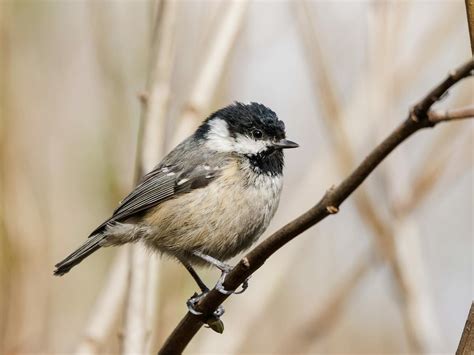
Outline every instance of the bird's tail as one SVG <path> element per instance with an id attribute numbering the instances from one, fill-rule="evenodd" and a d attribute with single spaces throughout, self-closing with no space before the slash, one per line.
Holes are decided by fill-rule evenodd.
<path id="1" fill-rule="evenodd" d="M 55 265 L 54 275 L 61 276 L 69 272 L 71 268 L 78 264 L 84 259 L 93 253 L 101 247 L 101 242 L 104 237 L 102 234 L 96 234 L 96 235 L 89 237 L 87 241 L 80 247 L 75 251 L 60 262 Z"/>

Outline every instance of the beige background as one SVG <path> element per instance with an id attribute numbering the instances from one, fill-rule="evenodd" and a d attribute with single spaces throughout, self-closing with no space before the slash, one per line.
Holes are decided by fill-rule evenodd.
<path id="1" fill-rule="evenodd" d="M 132 186 L 140 103 L 136 95 L 145 88 L 153 6 L 146 1 L 22 1 L 4 0 L 0 3 L 1 133 L 0 202 L 0 354 L 72 353 L 77 347 L 116 250 L 101 250 L 63 278 L 52 277 L 53 265 L 77 246 L 111 211 Z M 305 233 L 275 255 L 251 279 L 249 291 L 226 302 L 225 331 L 221 336 L 203 328 L 188 348 L 195 353 L 405 353 L 410 352 L 453 353 L 457 346 L 473 294 L 473 123 L 462 121 L 418 133 L 393 153 L 363 186 L 371 207 L 366 209 L 351 198 L 338 214 Z M 302 147 L 287 153 L 286 180 L 281 205 L 266 235 L 313 205 L 330 185 L 336 183 L 405 117 L 409 107 L 450 70 L 471 56 L 464 4 L 462 0 L 418 1 L 311 1 L 303 11 L 299 2 L 255 1 L 250 3 L 210 104 L 203 109 L 202 120 L 213 110 L 235 100 L 261 102 L 272 108 L 286 124 L 288 136 Z M 182 114 L 220 22 L 225 6 L 213 1 L 178 1 L 168 124 L 168 140 Z M 185 301 L 196 288 L 184 269 L 171 260 L 159 260 L 156 272 L 160 273 L 154 344 L 160 344 L 185 312 Z M 404 291 L 379 251 L 380 231 L 374 232 L 373 210 L 395 240 L 396 262 L 407 285 Z M 472 102 L 474 85 L 466 81 L 456 87 L 440 107 L 458 107 Z M 101 352 L 118 352 L 121 316 Z M 314 22 L 317 41 L 305 42 L 303 12 Z M 334 112 L 327 109 L 329 87 L 335 89 L 336 109 L 341 111 L 340 125 L 335 127 Z M 205 271 L 206 280 L 211 284 L 217 279 L 217 272 Z M 320 46 L 319 56 L 310 54 L 315 42 Z M 320 82 L 325 73 L 329 82 Z"/>

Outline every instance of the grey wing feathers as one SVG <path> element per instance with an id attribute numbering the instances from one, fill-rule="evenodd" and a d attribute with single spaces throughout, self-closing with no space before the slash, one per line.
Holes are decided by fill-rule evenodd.
<path id="1" fill-rule="evenodd" d="M 171 176 L 161 173 L 143 182 L 128 196 L 123 200 L 114 212 L 113 216 L 118 219 L 124 216 L 132 215 L 152 206 L 174 195 L 176 182 L 175 176 Z"/>
<path id="2" fill-rule="evenodd" d="M 195 167 L 194 169 L 190 170 L 183 174 L 177 182 L 177 192 L 186 192 L 195 189 L 199 188 L 204 187 L 209 184 L 209 182 L 216 178 L 220 174 L 221 170 L 218 168 L 211 168 L 207 165 L 203 164 Z"/>
<path id="3" fill-rule="evenodd" d="M 170 174 L 168 170 L 158 167 L 143 177 L 141 183 L 128 195 L 121 201 L 111 217 L 95 229 L 90 235 L 90 237 L 102 231 L 106 225 L 117 221 L 121 221 L 157 204 L 173 196 L 175 192 L 176 178 L 174 174 Z"/>
<path id="4" fill-rule="evenodd" d="M 101 232 L 107 225 L 116 221 L 122 221 L 130 217 L 159 204 L 164 201 L 177 195 L 185 193 L 197 188 L 204 187 L 217 177 L 219 173 L 219 169 L 211 169 L 204 165 L 198 165 L 193 168 L 181 173 L 174 173 L 175 167 L 169 165 L 164 167 L 160 166 L 151 172 L 144 176 L 141 183 L 126 197 L 123 199 L 111 217 L 94 230 L 90 235 L 91 236 Z"/>

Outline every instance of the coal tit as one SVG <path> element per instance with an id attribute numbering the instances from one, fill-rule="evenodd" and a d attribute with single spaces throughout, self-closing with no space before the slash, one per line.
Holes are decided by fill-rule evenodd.
<path id="1" fill-rule="evenodd" d="M 192 135 L 177 146 L 152 171 L 145 175 L 133 191 L 122 200 L 112 216 L 95 229 L 84 244 L 62 261 L 55 265 L 54 275 L 63 275 L 85 258 L 102 247 L 119 245 L 140 241 L 152 249 L 175 258 L 181 262 L 191 274 L 203 292 L 209 291 L 194 270 L 192 265 L 214 265 L 223 272 L 216 287 L 222 292 L 232 292 L 223 289 L 222 284 L 225 275 L 232 268 L 223 262 L 250 247 L 267 228 L 276 211 L 281 193 L 284 158 L 282 149 L 295 148 L 299 145 L 286 139 L 284 124 L 273 111 L 261 104 L 256 103 L 244 104 L 236 102 L 211 114 Z"/>

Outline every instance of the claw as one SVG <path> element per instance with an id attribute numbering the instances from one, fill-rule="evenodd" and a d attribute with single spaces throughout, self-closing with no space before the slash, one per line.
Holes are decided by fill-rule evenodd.
<path id="1" fill-rule="evenodd" d="M 195 306 L 207 293 L 208 292 L 204 292 L 200 294 L 199 295 L 195 293 L 193 295 L 190 299 L 187 300 L 186 304 L 189 311 L 191 313 L 195 315 L 202 315 L 203 313 L 199 311 L 196 310 Z"/>
<path id="2" fill-rule="evenodd" d="M 219 305 L 217 309 L 213 312 L 213 316 L 217 318 L 220 318 L 223 314 L 224 316 L 225 311 L 224 307 L 221 305 Z"/>
<path id="3" fill-rule="evenodd" d="M 207 291 L 198 295 L 198 294 L 194 293 L 194 294 L 186 303 L 188 309 L 190 313 L 191 313 L 198 316 L 203 314 L 202 312 L 198 311 L 195 307 L 198 303 L 209 291 Z M 225 310 L 222 305 L 218 305 L 220 306 L 213 312 L 213 316 L 216 318 L 220 318 L 225 312 Z"/>
<path id="4" fill-rule="evenodd" d="M 226 275 L 227 277 L 228 272 L 223 271 L 221 276 L 218 281 L 215 287 L 216 290 L 221 293 L 225 295 L 236 294 L 242 294 L 248 287 L 248 281 L 250 277 L 245 280 L 242 284 L 240 290 L 226 290 L 223 285 Z"/>
<path id="5" fill-rule="evenodd" d="M 248 285 L 248 279 L 245 280 L 242 285 L 242 289 L 238 291 L 236 290 L 229 291 L 225 289 L 223 285 L 225 278 L 231 271 L 233 267 L 215 258 L 200 251 L 194 251 L 193 254 L 198 257 L 210 264 L 211 264 L 218 268 L 222 272 L 221 276 L 216 285 L 215 288 L 217 291 L 225 295 L 234 294 L 241 294 L 247 289 Z"/>

